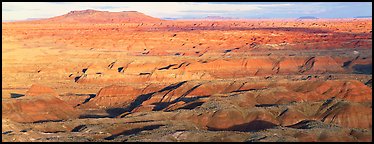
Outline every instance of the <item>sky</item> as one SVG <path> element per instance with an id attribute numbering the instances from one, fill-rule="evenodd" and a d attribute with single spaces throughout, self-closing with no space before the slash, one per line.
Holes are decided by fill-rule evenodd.
<path id="1" fill-rule="evenodd" d="M 304 16 L 312 16 L 320 18 L 350 18 L 358 16 L 372 16 L 372 2 L 2 2 L 2 20 L 7 21 L 24 20 L 34 18 L 48 18 L 65 14 L 74 10 L 83 10 L 90 9 L 115 12 L 126 11 L 137 11 L 156 18 L 175 18 L 179 19 L 202 18 L 208 16 L 218 16 L 238 18 L 296 18 Z"/>

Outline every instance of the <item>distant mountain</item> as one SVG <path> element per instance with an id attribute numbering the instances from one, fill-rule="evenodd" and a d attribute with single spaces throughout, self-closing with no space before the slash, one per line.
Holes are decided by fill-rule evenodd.
<path id="1" fill-rule="evenodd" d="M 204 18 L 201 19 L 215 19 L 213 20 L 220 19 L 235 19 L 231 17 L 214 16 L 208 16 Z"/>
<path id="2" fill-rule="evenodd" d="M 44 19 L 46 18 L 30 18 L 26 19 L 26 21 L 39 20 Z"/>
<path id="3" fill-rule="evenodd" d="M 121 23 L 132 22 L 136 23 L 145 22 L 154 22 L 163 21 L 163 20 L 149 16 L 139 12 L 135 11 L 110 12 L 106 11 L 100 11 L 88 9 L 86 10 L 76 11 L 72 11 L 66 14 L 46 19 L 32 21 L 34 22 L 38 22 L 57 23 Z"/>
<path id="4" fill-rule="evenodd" d="M 309 16 L 304 16 L 302 17 L 297 18 L 299 19 L 319 19 L 317 17 Z"/>
<path id="5" fill-rule="evenodd" d="M 16 20 L 2 20 L 2 22 L 14 22 L 18 20 Z"/>
<path id="6" fill-rule="evenodd" d="M 356 18 L 372 18 L 372 16 L 356 16 L 358 17 L 353 17 Z"/>
<path id="7" fill-rule="evenodd" d="M 29 19 L 21 20 L 2 20 L 2 22 L 25 22 L 30 21 L 41 20 L 45 18 L 27 18 Z"/>
<path id="8" fill-rule="evenodd" d="M 164 20 L 177 20 L 179 18 L 161 18 Z"/>

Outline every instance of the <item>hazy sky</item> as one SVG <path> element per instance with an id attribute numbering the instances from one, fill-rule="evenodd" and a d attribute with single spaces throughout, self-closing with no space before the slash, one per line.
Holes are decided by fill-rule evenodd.
<path id="1" fill-rule="evenodd" d="M 242 18 L 297 18 L 303 16 L 313 16 L 321 18 L 350 18 L 358 16 L 371 16 L 372 10 L 372 2 L 37 2 L 2 2 L 2 17 L 3 21 L 16 20 L 22 20 L 30 18 L 47 18 L 62 15 L 74 10 L 80 10 L 91 9 L 115 12 L 124 11 L 138 11 L 151 16 L 159 18 L 200 18 L 208 16 L 218 16 Z"/>

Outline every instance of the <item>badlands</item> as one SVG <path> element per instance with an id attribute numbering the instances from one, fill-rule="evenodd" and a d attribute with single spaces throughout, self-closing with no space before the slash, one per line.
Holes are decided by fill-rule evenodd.
<path id="1" fill-rule="evenodd" d="M 372 141 L 372 19 L 363 18 L 351 19 L 291 19 L 165 20 L 151 17 L 136 11 L 112 12 L 88 10 L 70 12 L 61 16 L 39 20 L 2 23 L 2 142 L 56 142 L 60 141 L 105 142 L 112 141 L 117 142 L 128 141 L 147 142 L 162 141 L 177 142 L 196 141 L 280 142 L 284 141 L 307 142 L 337 141 L 358 142 Z"/>

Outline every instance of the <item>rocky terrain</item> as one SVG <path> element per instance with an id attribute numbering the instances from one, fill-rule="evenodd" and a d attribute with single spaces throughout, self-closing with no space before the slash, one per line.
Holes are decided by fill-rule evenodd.
<path id="1" fill-rule="evenodd" d="M 331 141 L 372 142 L 372 19 L 308 19 L 196 20 L 163 20 L 151 17 L 135 11 L 111 12 L 89 10 L 71 12 L 67 14 L 47 19 L 19 22 L 2 22 L 2 141 L 42 142 L 73 141 L 91 142 L 98 141 L 172 141 L 199 141 L 281 142 L 285 141 L 314 142 Z"/>

